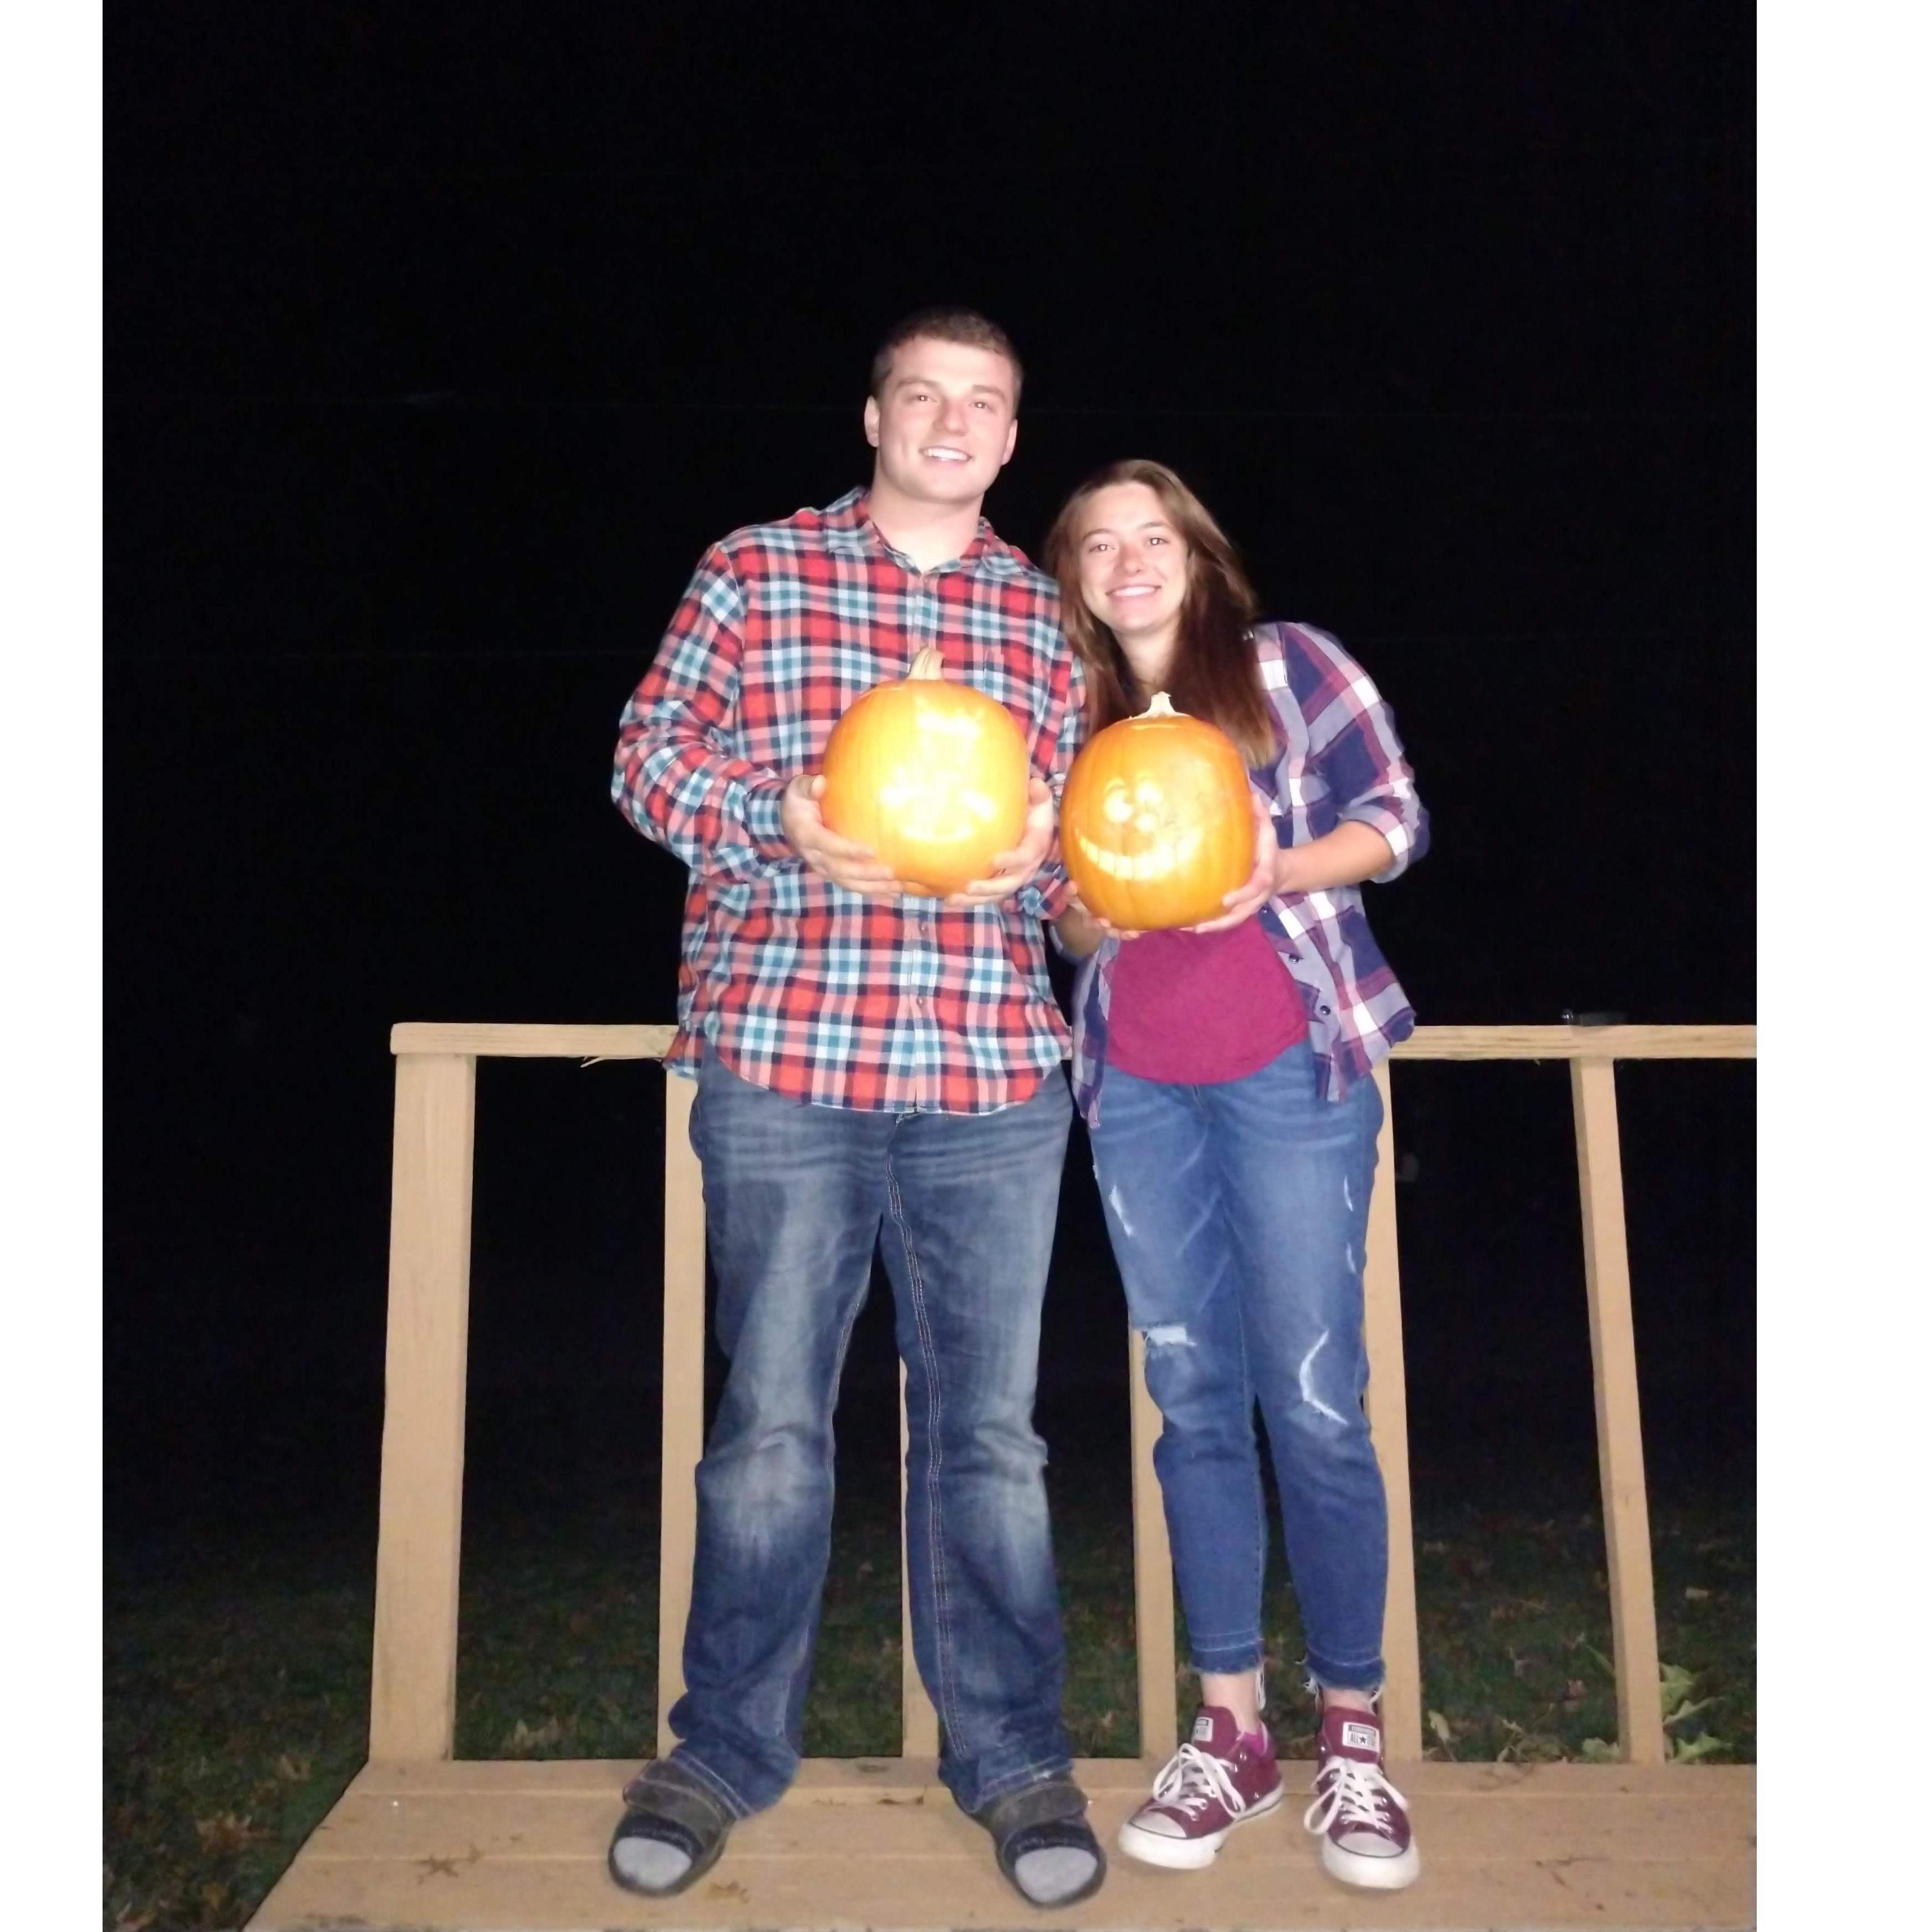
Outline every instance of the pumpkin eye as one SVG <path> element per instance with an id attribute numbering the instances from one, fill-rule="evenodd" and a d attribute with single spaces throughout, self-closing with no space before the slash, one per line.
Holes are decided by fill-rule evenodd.
<path id="1" fill-rule="evenodd" d="M 1124 824 L 1134 817 L 1134 803 L 1123 786 L 1117 785 L 1109 788 L 1105 796 L 1102 804 L 1102 814 L 1108 822 L 1116 824 Z"/>
<path id="2" fill-rule="evenodd" d="M 1153 812 L 1143 810 L 1135 816 L 1133 821 L 1135 829 L 1144 834 L 1151 835 L 1159 828 L 1159 820 Z"/>
<path id="3" fill-rule="evenodd" d="M 1135 799 L 1141 806 L 1148 808 L 1158 808 L 1165 803 L 1163 792 L 1159 784 L 1153 781 L 1143 779 L 1136 784 L 1134 793 Z"/>

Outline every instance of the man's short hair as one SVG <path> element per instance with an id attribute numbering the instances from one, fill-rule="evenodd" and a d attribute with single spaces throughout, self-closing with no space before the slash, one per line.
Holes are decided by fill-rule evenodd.
<path id="1" fill-rule="evenodd" d="M 871 362 L 868 394 L 874 399 L 882 400 L 883 388 L 890 376 L 897 350 L 913 339 L 931 339 L 975 347 L 1000 355 L 1010 363 L 1014 374 L 1014 404 L 1016 410 L 1023 379 L 1023 368 L 1010 338 L 998 325 L 977 311 L 959 306 L 934 306 L 914 311 L 897 322 L 881 341 Z"/>

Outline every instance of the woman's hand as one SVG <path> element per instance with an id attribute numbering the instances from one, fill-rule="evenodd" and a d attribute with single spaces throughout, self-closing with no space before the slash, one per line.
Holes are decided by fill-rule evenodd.
<path id="1" fill-rule="evenodd" d="M 1225 896 L 1222 902 L 1228 909 L 1222 916 L 1185 929 L 1199 933 L 1210 933 L 1232 928 L 1253 916 L 1277 892 L 1276 873 L 1279 848 L 1270 805 L 1260 792 L 1250 788 L 1250 802 L 1255 822 L 1255 865 L 1246 883 Z"/>

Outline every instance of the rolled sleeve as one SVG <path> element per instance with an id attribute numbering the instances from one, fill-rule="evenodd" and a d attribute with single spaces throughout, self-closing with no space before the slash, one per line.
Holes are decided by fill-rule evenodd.
<path id="1" fill-rule="evenodd" d="M 1393 856 L 1391 865 L 1372 876 L 1374 883 L 1387 883 L 1398 878 L 1429 849 L 1430 824 L 1396 726 L 1394 713 L 1369 676 L 1330 638 L 1323 641 L 1344 675 L 1342 687 L 1314 724 L 1309 751 L 1336 800 L 1338 820 L 1363 824 L 1384 836 Z"/>
<path id="2" fill-rule="evenodd" d="M 1393 782 L 1387 793 L 1349 804 L 1339 814 L 1341 821 L 1363 824 L 1384 836 L 1393 856 L 1390 866 L 1370 876 L 1372 883 L 1386 884 L 1399 878 L 1414 860 L 1426 854 L 1429 842 L 1429 814 L 1415 792 L 1411 776 Z"/>

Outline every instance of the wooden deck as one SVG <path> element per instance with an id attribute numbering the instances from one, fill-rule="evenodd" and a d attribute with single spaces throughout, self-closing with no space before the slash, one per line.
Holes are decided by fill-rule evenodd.
<path id="1" fill-rule="evenodd" d="M 1181 1932 L 1201 1927 L 1456 1929 L 1748 1928 L 1754 1923 L 1754 1769 L 1747 1767 L 1413 1763 L 1390 1772 L 1414 1804 L 1425 1868 L 1416 1886 L 1393 1895 L 1355 1892 L 1326 1877 L 1292 1795 L 1279 1813 L 1235 1834 L 1213 1868 L 1197 1874 L 1158 1872 L 1114 1854 L 1102 1891 L 1078 1907 L 1048 1913 L 1030 1910 L 996 1874 L 988 1837 L 958 1812 L 925 1760 L 811 1762 L 779 1807 L 738 1827 L 721 1863 L 688 1894 L 658 1904 L 634 1898 L 610 1882 L 603 1860 L 630 1765 L 592 1762 L 371 1763 L 359 1774 L 251 1922 L 256 1932 L 614 1932 L 614 1928 L 823 1928 L 824 1932 L 1057 1925 Z M 1105 1760 L 1078 1766 L 1104 1842 L 1144 1793 L 1148 1769 L 1135 1760 Z M 1292 1788 L 1303 1784 L 1312 1766 L 1285 1766 Z"/>
<path id="2" fill-rule="evenodd" d="M 932 1774 L 938 1726 L 905 1646 L 900 1758 L 811 1763 L 778 1808 L 739 1827 L 724 1862 L 689 1894 L 653 1904 L 616 1888 L 603 1865 L 631 1763 L 452 1762 L 476 1064 L 478 1058 L 653 1058 L 667 1049 L 669 1027 L 398 1024 L 386 1395 L 370 1709 L 370 1760 L 250 1923 L 253 1932 L 561 1932 L 633 1927 L 910 1932 L 1033 1923 L 1176 1932 L 1203 1927 L 1733 1928 L 1754 1923 L 1754 1768 L 1672 1765 L 1663 1718 L 1614 1074 L 1618 1060 L 1753 1058 L 1750 1027 L 1425 1027 L 1395 1051 L 1396 1060 L 1558 1060 L 1570 1068 L 1622 1763 L 1519 1766 L 1424 1762 L 1396 1221 L 1394 1103 L 1386 1065 L 1376 1073 L 1387 1107 L 1364 1269 L 1369 1415 L 1388 1492 L 1390 1539 L 1383 1715 L 1394 1780 L 1414 1803 L 1424 1874 L 1408 1893 L 1358 1894 L 1327 1879 L 1294 1805 L 1237 1836 L 1209 1872 L 1160 1874 L 1119 1858 L 1097 1898 L 1063 1913 L 1032 1912 L 998 1878 L 985 1835 L 961 1816 Z M 679 1694 L 695 1530 L 694 1468 L 701 1449 L 705 1248 L 700 1176 L 687 1137 L 691 1083 L 666 1082 L 658 1752 L 671 1748 L 666 1716 Z M 1121 1334 L 1131 1363 L 1135 1604 L 1141 1740 L 1151 1760 L 1092 1760 L 1079 1768 L 1108 1840 L 1176 1743 L 1171 1556 L 1151 1455 L 1159 1419 L 1145 1388 L 1140 1338 Z"/>

